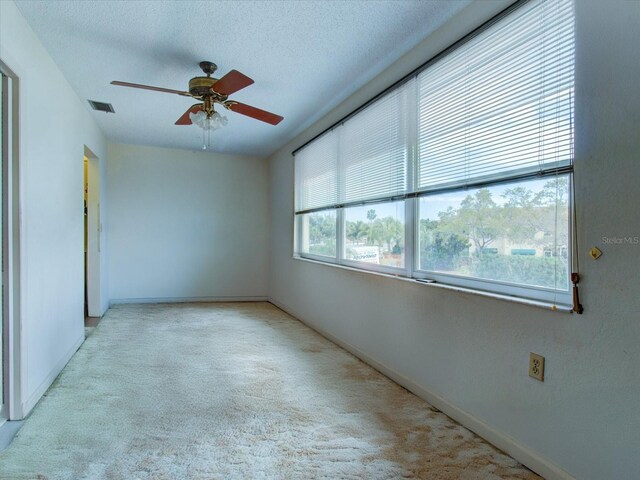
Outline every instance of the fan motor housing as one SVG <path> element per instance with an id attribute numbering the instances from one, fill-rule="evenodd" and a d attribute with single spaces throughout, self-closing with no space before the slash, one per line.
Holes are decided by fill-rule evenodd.
<path id="1" fill-rule="evenodd" d="M 192 95 L 197 96 L 201 96 L 212 93 L 210 89 L 218 80 L 217 78 L 209 77 L 193 77 L 189 82 L 189 91 Z"/>

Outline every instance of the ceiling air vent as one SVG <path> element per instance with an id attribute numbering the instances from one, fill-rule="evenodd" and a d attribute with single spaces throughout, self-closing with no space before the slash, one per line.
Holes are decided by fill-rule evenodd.
<path id="1" fill-rule="evenodd" d="M 92 100 L 88 100 L 89 103 L 93 109 L 97 111 L 101 111 L 107 113 L 112 112 L 110 113 L 115 113 L 115 110 L 114 110 L 112 105 L 108 103 L 94 101 Z"/>

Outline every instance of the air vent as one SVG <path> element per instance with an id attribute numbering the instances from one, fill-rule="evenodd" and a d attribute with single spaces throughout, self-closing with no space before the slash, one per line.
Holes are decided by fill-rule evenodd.
<path id="1" fill-rule="evenodd" d="M 89 103 L 93 109 L 97 111 L 101 111 L 107 113 L 115 113 L 115 110 L 114 110 L 112 105 L 108 103 L 100 102 L 89 100 L 88 101 Z"/>

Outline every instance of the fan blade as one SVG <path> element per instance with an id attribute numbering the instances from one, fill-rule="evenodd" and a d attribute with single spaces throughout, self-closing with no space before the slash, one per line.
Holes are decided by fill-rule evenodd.
<path id="1" fill-rule="evenodd" d="M 190 114 L 193 113 L 195 114 L 203 109 L 203 104 L 195 104 L 186 111 L 175 123 L 177 125 L 191 125 L 192 123 L 191 119 L 190 118 Z"/>
<path id="2" fill-rule="evenodd" d="M 169 89 L 151 86 L 139 84 L 117 81 L 112 81 L 111 84 L 113 85 L 129 87 L 149 90 L 161 92 L 168 93 L 176 94 L 184 96 L 192 96 L 189 92 Z"/>
<path id="3" fill-rule="evenodd" d="M 245 104 L 233 101 L 225 102 L 224 106 L 230 110 L 250 117 L 273 125 L 276 125 L 282 121 L 283 117 Z"/>
<path id="4" fill-rule="evenodd" d="M 218 80 L 211 88 L 216 92 L 223 95 L 229 95 L 238 91 L 254 83 L 254 81 L 250 78 L 236 70 L 232 70 Z"/>

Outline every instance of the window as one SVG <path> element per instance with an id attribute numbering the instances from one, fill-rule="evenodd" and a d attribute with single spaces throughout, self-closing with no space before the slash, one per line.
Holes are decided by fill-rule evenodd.
<path id="1" fill-rule="evenodd" d="M 332 210 L 326 210 L 302 215 L 299 220 L 301 225 L 302 235 L 300 252 L 307 254 L 335 258 L 337 253 L 336 246 L 336 212 Z"/>
<path id="2" fill-rule="evenodd" d="M 567 174 L 543 179 L 536 179 L 421 197 L 419 201 L 419 258 L 417 271 L 431 272 L 431 277 L 443 282 L 448 275 L 465 280 L 467 286 L 481 287 L 487 281 L 494 282 L 491 289 L 503 293 L 514 293 L 514 287 L 539 290 L 540 295 L 544 290 L 568 292 L 569 286 L 569 178 Z M 546 299 L 553 300 L 555 295 L 551 293 Z M 473 279 L 485 282 L 472 284 Z"/>
<path id="3" fill-rule="evenodd" d="M 402 269 L 405 268 L 405 221 L 404 202 L 395 202 L 391 203 L 378 203 L 374 205 L 346 208 L 344 213 L 345 219 L 344 237 L 345 253 L 344 259 L 354 262 L 365 262 L 370 264 Z"/>
<path id="4" fill-rule="evenodd" d="M 351 266 L 493 292 L 558 303 L 570 304 L 569 275 L 571 268 L 571 198 L 573 163 L 573 125 L 574 59 L 573 6 L 571 0 L 523 0 L 440 55 L 318 137 L 295 152 L 297 255 Z"/>

